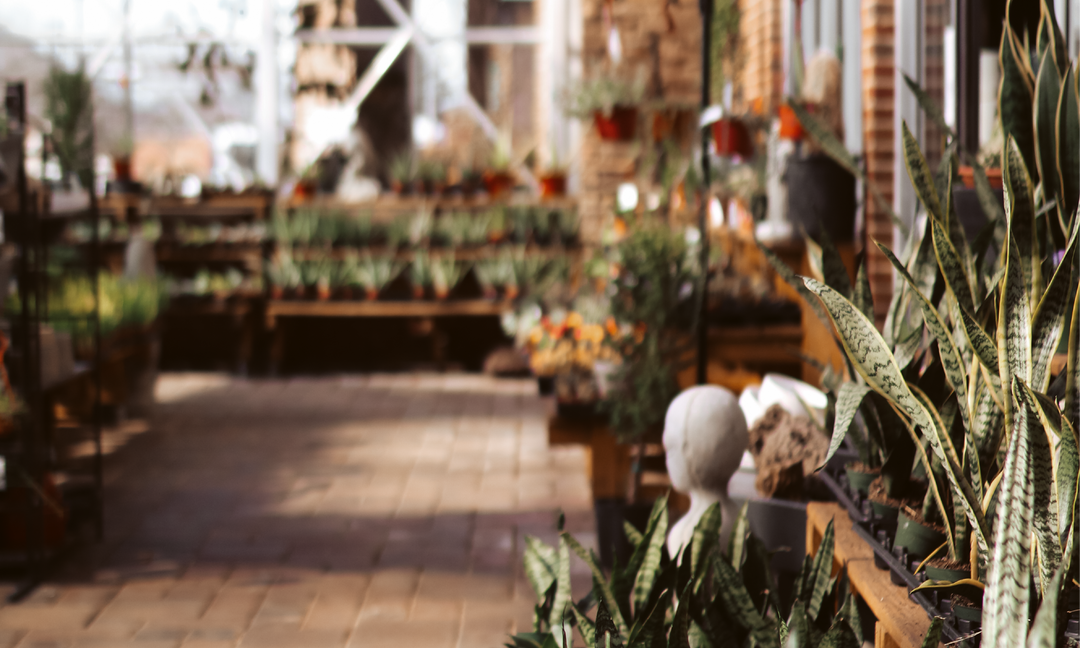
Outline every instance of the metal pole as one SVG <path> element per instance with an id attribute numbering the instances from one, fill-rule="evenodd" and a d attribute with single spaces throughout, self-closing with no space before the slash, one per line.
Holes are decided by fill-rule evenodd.
<path id="1" fill-rule="evenodd" d="M 706 127 L 701 129 L 701 143 L 702 186 L 699 216 L 699 229 L 701 238 L 700 261 L 699 311 L 696 315 L 697 349 L 697 384 L 707 384 L 707 357 L 708 341 L 707 318 L 708 300 L 707 296 L 709 249 L 708 219 L 711 177 L 709 154 L 709 139 L 710 129 Z M 698 0 L 702 19 L 702 83 L 701 106 L 703 112 L 711 104 L 711 36 L 713 17 L 713 0 Z"/>

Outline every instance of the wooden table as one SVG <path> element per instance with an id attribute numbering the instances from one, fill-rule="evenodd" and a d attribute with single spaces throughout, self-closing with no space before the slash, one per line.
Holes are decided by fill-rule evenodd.
<path id="1" fill-rule="evenodd" d="M 437 363 L 443 365 L 446 342 L 445 337 L 435 324 L 436 319 L 445 317 L 498 316 L 513 309 L 513 303 L 509 301 L 465 300 L 360 301 L 346 300 L 339 301 L 279 300 L 269 300 L 265 307 L 265 328 L 274 334 L 270 352 L 271 373 L 277 374 L 284 354 L 284 329 L 279 325 L 278 318 L 310 318 L 339 317 L 361 318 L 380 317 L 397 317 L 412 319 L 418 329 L 431 334 L 434 356 Z"/>
<path id="2" fill-rule="evenodd" d="M 828 522 L 833 519 L 835 535 L 834 574 L 845 564 L 852 588 L 867 604 L 877 619 L 875 634 L 875 648 L 919 648 L 930 622 L 926 612 L 917 604 L 909 599 L 907 589 L 893 584 L 888 571 L 878 569 L 873 563 L 873 549 L 853 530 L 853 524 L 844 508 L 835 503 L 810 502 L 807 506 L 807 551 L 811 554 L 816 553 Z"/>

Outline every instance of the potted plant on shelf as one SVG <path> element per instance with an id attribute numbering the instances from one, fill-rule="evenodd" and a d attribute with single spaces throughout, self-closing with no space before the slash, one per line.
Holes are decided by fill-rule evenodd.
<path id="1" fill-rule="evenodd" d="M 475 263 L 473 267 L 475 276 L 485 299 L 493 300 L 497 298 L 500 289 L 505 289 L 508 283 L 513 282 L 513 264 L 506 253 L 493 257 L 482 259 Z"/>
<path id="2" fill-rule="evenodd" d="M 411 152 L 401 152 L 391 158 L 388 170 L 391 191 L 398 196 L 410 194 L 414 189 L 417 172 L 417 167 L 415 159 Z"/>
<path id="3" fill-rule="evenodd" d="M 432 286 L 434 295 L 437 300 L 444 300 L 448 298 L 451 292 L 457 285 L 468 269 L 464 263 L 457 261 L 452 253 L 431 260 L 430 273 Z"/>
<path id="4" fill-rule="evenodd" d="M 602 140 L 626 142 L 635 139 L 638 120 L 638 105 L 642 102 L 645 92 L 645 78 L 641 74 L 631 81 L 624 80 L 614 75 L 603 75 L 590 79 L 584 79 L 568 92 L 566 113 L 583 120 L 592 120 Z"/>
<path id="5" fill-rule="evenodd" d="M 352 300 L 356 296 L 354 290 L 360 287 L 359 276 L 359 256 L 355 251 L 351 250 L 334 263 L 334 270 L 331 279 L 332 292 L 337 299 Z"/>
<path id="6" fill-rule="evenodd" d="M 332 297 L 331 286 L 331 281 L 334 271 L 334 262 L 327 254 L 321 254 L 313 258 L 309 259 L 303 265 L 304 280 L 310 295 L 320 301 L 327 301 Z"/>
<path id="7" fill-rule="evenodd" d="M 482 180 L 485 190 L 491 198 L 499 198 L 510 192 L 514 188 L 515 179 L 511 171 L 511 151 L 509 142 L 501 136 L 496 143 L 489 162 L 488 170 L 484 172 Z"/>
<path id="8" fill-rule="evenodd" d="M 412 260 L 409 266 L 409 278 L 412 289 L 413 299 L 420 300 L 425 297 L 426 289 L 430 287 L 432 282 L 431 264 L 432 264 L 430 255 L 425 251 L 417 251 Z"/>
<path id="9" fill-rule="evenodd" d="M 507 220 L 506 213 L 506 208 L 502 206 L 497 206 L 487 211 L 488 218 L 487 235 L 488 241 L 492 244 L 497 244 L 503 242 L 506 237 L 506 224 Z"/>
<path id="10" fill-rule="evenodd" d="M 576 246 L 579 241 L 580 223 L 580 219 L 577 208 L 563 208 L 556 211 L 556 221 L 560 244 L 567 249 Z"/>
<path id="11" fill-rule="evenodd" d="M 489 237 L 489 233 L 492 217 L 488 211 L 475 214 L 462 214 L 463 222 L 463 242 L 464 247 L 474 249 L 482 247 L 488 243 Z"/>
<path id="12" fill-rule="evenodd" d="M 427 196 L 432 196 L 441 194 L 445 188 L 446 178 L 446 166 L 438 160 L 426 159 L 419 162 L 417 170 L 417 177 L 418 181 L 422 186 L 423 191 Z"/>
<path id="13" fill-rule="evenodd" d="M 390 255 L 376 256 L 366 253 L 361 260 L 357 272 L 357 281 L 364 287 L 366 299 L 370 301 L 376 300 L 387 285 L 400 275 L 404 268 L 403 264 Z"/>
<path id="14" fill-rule="evenodd" d="M 566 187 L 567 177 L 566 166 L 560 163 L 558 152 L 556 147 L 552 145 L 550 159 L 546 168 L 539 178 L 540 188 L 540 199 L 546 199 L 566 196 Z"/>
<path id="15" fill-rule="evenodd" d="M 386 226 L 385 231 L 386 244 L 389 251 L 394 252 L 399 250 L 410 241 L 410 233 L 413 217 L 404 214 L 395 216 Z"/>
<path id="16" fill-rule="evenodd" d="M 52 130 L 50 137 L 61 171 L 61 183 L 64 189 L 74 189 L 71 182 L 76 179 L 83 190 L 93 190 L 92 183 L 93 171 L 92 94 L 91 81 L 82 64 L 73 72 L 69 72 L 54 63 L 44 82 L 42 90 L 45 97 L 45 117 L 51 122 Z M 131 181 L 130 166 L 131 142 L 126 136 L 121 144 L 126 143 L 125 167 L 117 169 L 116 180 Z M 114 161 L 119 161 L 119 156 L 114 156 Z"/>
<path id="17" fill-rule="evenodd" d="M 408 242 L 413 248 L 429 245 L 434 227 L 434 220 L 431 214 L 424 209 L 415 213 L 408 222 Z"/>
<path id="18" fill-rule="evenodd" d="M 270 298 L 275 300 L 294 295 L 301 284 L 301 272 L 294 261 L 290 250 L 286 248 L 278 251 L 275 257 L 267 267 L 267 280 L 270 287 Z"/>

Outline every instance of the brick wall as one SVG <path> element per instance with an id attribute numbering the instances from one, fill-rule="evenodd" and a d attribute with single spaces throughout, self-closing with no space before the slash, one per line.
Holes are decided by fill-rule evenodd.
<path id="1" fill-rule="evenodd" d="M 886 199 L 891 202 L 893 198 L 894 128 L 893 124 L 895 95 L 894 42 L 894 0 L 863 0 L 861 9 L 862 27 L 863 127 L 867 174 L 870 181 L 876 184 Z M 878 207 L 873 198 L 868 198 L 865 210 L 867 265 L 875 306 L 875 314 L 879 325 L 883 322 L 892 293 L 893 273 L 892 266 L 871 241 L 877 241 L 891 247 L 893 238 L 893 226 L 888 213 Z"/>
<path id="2" fill-rule="evenodd" d="M 780 0 L 741 0 L 739 4 L 741 13 L 740 25 L 741 45 L 741 68 L 736 77 L 738 88 L 734 94 L 739 100 L 734 107 L 737 113 L 753 109 L 758 99 L 763 112 L 772 115 L 783 98 L 783 67 L 782 6 Z"/>
<path id="3" fill-rule="evenodd" d="M 682 0 L 676 3 L 653 0 L 583 0 L 583 58 L 586 78 L 615 73 L 631 75 L 640 70 L 648 80 L 647 100 L 696 108 L 700 100 L 701 19 L 696 1 Z M 586 123 L 580 156 L 580 188 L 579 205 L 582 221 L 582 236 L 586 242 L 598 242 L 604 224 L 613 212 L 615 190 L 619 184 L 635 178 L 642 160 L 643 141 L 627 143 L 601 141 L 591 123 Z M 603 16 L 605 4 L 619 33 L 622 45 L 623 59 L 617 71 L 613 71 L 607 52 L 608 34 Z M 644 113 L 639 116 L 639 133 L 645 140 L 651 128 L 651 120 Z"/>

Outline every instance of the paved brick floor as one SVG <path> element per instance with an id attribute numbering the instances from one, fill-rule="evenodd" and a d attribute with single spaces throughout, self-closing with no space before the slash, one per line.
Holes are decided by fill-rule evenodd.
<path id="1" fill-rule="evenodd" d="M 107 528 L 105 542 L 80 549 L 51 579 L 20 604 L 0 607 L 0 647 L 134 646 L 219 648 L 232 647 L 499 647 L 511 631 L 530 628 L 532 594 L 521 574 L 520 555 L 525 534 L 554 538 L 554 510 L 566 510 L 570 529 L 588 542 L 592 537 L 591 499 L 581 450 L 546 447 L 544 406 L 531 382 L 461 375 L 402 375 L 247 381 L 214 375 L 172 374 L 160 378 L 157 409 L 148 431 L 132 435 L 107 461 Z"/>

